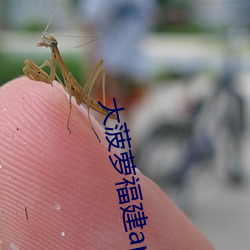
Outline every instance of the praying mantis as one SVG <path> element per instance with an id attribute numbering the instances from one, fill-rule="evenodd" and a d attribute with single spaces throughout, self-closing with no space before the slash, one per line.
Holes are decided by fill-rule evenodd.
<path id="1" fill-rule="evenodd" d="M 98 77 L 102 75 L 103 90 L 104 90 L 105 86 L 105 72 L 103 68 L 103 60 L 100 60 L 83 87 L 78 83 L 72 74 L 68 69 L 66 65 L 63 60 L 58 48 L 58 43 L 54 36 L 46 32 L 47 26 L 44 32 L 41 33 L 41 38 L 37 44 L 38 47 L 42 47 L 41 46 L 50 48 L 51 52 L 51 56 L 49 61 L 45 61 L 40 67 L 30 59 L 25 60 L 25 65 L 23 69 L 24 74 L 30 79 L 37 81 L 41 81 L 48 84 L 52 84 L 53 80 L 57 79 L 61 84 L 65 90 L 69 95 L 69 110 L 70 108 L 67 124 L 68 131 L 71 133 L 70 127 L 69 125 L 72 107 L 72 96 L 74 96 L 77 104 L 80 105 L 83 103 L 86 104 L 88 111 L 88 117 L 91 127 L 99 142 L 101 141 L 91 122 L 89 111 L 89 107 L 100 113 L 104 115 L 108 115 L 109 111 L 101 107 L 95 100 L 90 97 L 90 93 L 95 82 Z M 63 83 L 59 78 L 56 73 L 56 61 L 63 77 Z M 48 74 L 42 69 L 46 66 L 50 66 L 50 74 Z M 110 114 L 109 118 L 113 119 L 117 119 L 116 114 Z M 105 106 L 105 95 L 103 91 L 103 101 Z"/>

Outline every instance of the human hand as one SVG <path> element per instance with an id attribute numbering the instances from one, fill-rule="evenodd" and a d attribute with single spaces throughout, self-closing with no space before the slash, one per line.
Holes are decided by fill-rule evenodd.
<path id="1" fill-rule="evenodd" d="M 147 246 L 147 249 L 175 249 L 208 250 L 213 248 L 203 235 L 173 204 L 163 192 L 151 181 L 140 173 L 136 173 L 139 177 L 142 191 L 144 213 L 148 216 L 147 225 L 141 230 L 145 237 L 145 242 L 137 245 L 130 245 L 129 232 L 125 232 L 115 183 L 121 181 L 122 177 L 113 167 L 108 158 L 108 144 L 105 138 L 103 129 L 93 120 L 93 124 L 102 142 L 98 142 L 90 127 L 86 112 L 83 108 L 73 105 L 70 126 L 72 133 L 68 132 L 66 125 L 69 111 L 69 101 L 63 89 L 55 82 L 52 87 L 43 83 L 32 81 L 25 77 L 21 77 L 12 81 L 0 88 L 0 243 L 0 249 L 22 249 L 26 250 L 39 249 L 95 249 L 133 249 L 137 247 Z"/>

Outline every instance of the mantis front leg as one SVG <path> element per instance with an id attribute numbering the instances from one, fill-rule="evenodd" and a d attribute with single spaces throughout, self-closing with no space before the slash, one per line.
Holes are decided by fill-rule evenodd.
<path id="1" fill-rule="evenodd" d="M 44 82 L 48 84 L 51 84 L 53 80 L 52 81 L 50 77 L 42 68 L 46 66 L 49 66 L 49 62 L 48 61 L 44 61 L 46 62 L 40 66 L 39 66 L 32 61 L 33 60 L 28 59 L 26 60 L 25 61 L 25 65 L 23 69 L 24 74 L 31 80 L 40 81 Z"/>
<path id="2" fill-rule="evenodd" d="M 39 66 L 31 60 L 29 59 L 25 60 L 25 65 L 23 69 L 24 74 L 30 79 L 33 80 L 37 81 L 41 81 L 48 84 L 52 84 L 52 83 L 55 78 L 56 77 L 60 82 L 62 84 L 59 78 L 56 73 L 55 66 L 55 58 L 52 53 L 50 61 L 47 61 L 47 60 L 40 66 Z M 47 66 L 50 68 L 50 75 L 49 75 L 42 69 Z"/>

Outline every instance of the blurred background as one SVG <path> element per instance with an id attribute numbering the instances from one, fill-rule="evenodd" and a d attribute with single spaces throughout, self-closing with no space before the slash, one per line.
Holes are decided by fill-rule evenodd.
<path id="1" fill-rule="evenodd" d="M 68 67 L 80 84 L 84 82 L 100 58 L 104 58 L 104 65 L 106 72 L 106 95 L 109 104 L 114 96 L 120 107 L 125 107 L 126 111 L 123 118 L 131 132 L 132 144 L 138 167 L 142 172 L 158 184 L 206 235 L 217 250 L 249 249 L 250 213 L 249 159 L 250 145 L 249 129 L 250 81 L 250 0 L 118 0 L 64 0 L 58 8 L 48 28 L 48 32 L 57 34 L 59 48 Z M 0 85 L 21 75 L 25 59 L 30 58 L 39 65 L 50 58 L 50 50 L 36 47 L 36 43 L 60 1 L 52 0 L 0 0 Z M 93 89 L 93 96 L 102 101 L 101 78 Z M 98 41 L 94 39 L 91 35 L 99 37 Z M 58 35 L 74 35 L 64 37 Z"/>

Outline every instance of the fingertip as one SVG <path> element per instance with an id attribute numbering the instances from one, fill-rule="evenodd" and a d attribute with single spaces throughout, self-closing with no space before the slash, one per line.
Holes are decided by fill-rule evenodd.
<path id="1" fill-rule="evenodd" d="M 0 137 L 0 181 L 1 185 L 0 196 L 0 241 L 5 249 L 76 249 L 131 249 L 129 238 L 123 227 L 123 222 L 115 183 L 120 182 L 124 176 L 117 173 L 110 162 L 108 148 L 103 129 L 92 119 L 93 124 L 102 142 L 98 142 L 90 126 L 86 110 L 73 104 L 70 122 L 71 134 L 67 128 L 67 122 L 69 111 L 69 100 L 64 90 L 59 84 L 55 83 L 51 86 L 41 82 L 32 81 L 25 77 L 21 77 L 10 82 L 0 89 L 0 110 L 1 114 Z M 143 206 L 148 217 L 148 224 L 142 229 L 147 239 L 146 244 L 149 249 L 212 249 L 211 245 L 199 231 L 173 204 L 157 186 L 137 171 L 143 195 Z"/>

